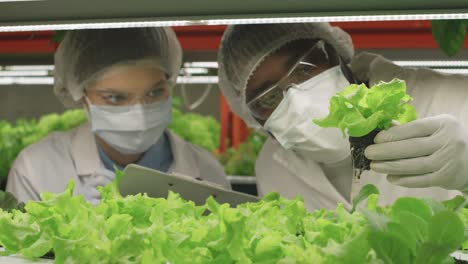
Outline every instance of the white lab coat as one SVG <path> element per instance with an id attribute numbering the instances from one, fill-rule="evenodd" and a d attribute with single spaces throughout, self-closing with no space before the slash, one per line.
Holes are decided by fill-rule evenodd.
<path id="1" fill-rule="evenodd" d="M 394 185 L 388 182 L 385 175 L 370 171 L 362 173 L 360 183 L 352 182 L 352 168 L 350 156 L 338 164 L 326 166 L 313 160 L 305 154 L 283 149 L 273 138 L 269 138 L 265 144 L 256 162 L 256 171 L 259 193 L 262 195 L 276 190 L 286 197 L 292 198 L 299 194 L 304 198 L 306 207 L 310 210 L 322 208 L 335 209 L 338 203 L 343 203 L 346 208 L 350 208 L 351 198 L 366 184 L 372 183 L 380 189 L 380 205 L 392 204 L 399 197 L 406 196 L 427 197 L 442 200 L 449 199 L 461 193 L 457 191 L 449 191 L 438 187 L 424 188 L 407 188 Z M 443 114 L 450 114 L 457 118 L 463 125 L 468 126 L 468 76 L 444 74 L 427 69 L 409 69 L 400 67 L 378 55 L 367 53 L 361 53 L 354 58 L 351 64 L 351 69 L 360 80 L 369 80 L 370 84 L 382 81 L 389 81 L 395 78 L 405 80 L 407 85 L 407 91 L 415 100 L 411 103 L 416 109 L 420 118 Z M 349 186 L 348 192 L 338 191 L 338 185 L 345 185 Z M 343 193 L 350 193 L 350 195 L 343 195 Z"/>
<path id="2" fill-rule="evenodd" d="M 15 195 L 20 201 L 39 200 L 39 194 L 46 191 L 56 193 L 63 192 L 70 180 L 75 180 L 75 194 L 83 194 L 84 184 L 94 172 L 104 168 L 99 156 L 95 140 L 90 128 L 90 124 L 86 123 L 70 131 L 52 133 L 42 140 L 24 149 L 17 157 L 9 174 L 6 190 Z M 183 140 L 175 134 L 168 132 L 170 144 L 173 156 L 173 163 L 168 172 L 186 175 L 219 184 L 230 189 L 230 185 L 222 167 L 216 159 L 208 152 Z"/>

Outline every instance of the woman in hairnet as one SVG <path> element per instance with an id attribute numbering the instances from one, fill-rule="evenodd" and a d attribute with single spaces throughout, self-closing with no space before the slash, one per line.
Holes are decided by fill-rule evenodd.
<path id="1" fill-rule="evenodd" d="M 41 192 L 62 192 L 70 180 L 76 181 L 75 194 L 83 194 L 87 200 L 95 204 L 99 202 L 100 196 L 95 187 L 105 185 L 114 179 L 114 165 L 121 168 L 131 163 L 166 172 L 183 174 L 213 182 L 230 189 L 222 167 L 209 153 L 183 140 L 169 131 L 167 127 L 171 120 L 171 89 L 175 84 L 181 64 L 182 51 L 174 32 L 169 28 L 142 28 L 138 29 L 114 29 L 71 31 L 66 34 L 55 55 L 55 76 L 54 91 L 66 106 L 83 106 L 87 113 L 89 122 L 71 131 L 55 133 L 23 150 L 15 161 L 8 178 L 7 190 L 16 195 L 20 201 L 38 200 Z"/>
<path id="2" fill-rule="evenodd" d="M 271 135 L 265 144 L 256 162 L 256 173 L 259 192 L 263 194 L 272 191 L 278 191 L 286 197 L 303 196 L 308 209 L 326 208 L 334 209 L 339 201 L 350 209 L 350 202 L 363 185 L 371 183 L 380 188 L 380 204 L 388 204 L 402 196 L 430 197 L 443 200 L 468 191 L 468 139 L 466 127 L 468 120 L 468 77 L 460 75 L 447 75 L 427 69 L 410 69 L 400 67 L 378 55 L 365 53 L 355 56 L 350 36 L 340 29 L 325 23 L 302 24 L 248 25 L 230 26 L 224 34 L 218 56 L 220 87 L 233 111 L 243 118 L 249 126 L 265 131 Z M 311 121 L 315 118 L 322 118 L 327 115 L 329 100 L 334 94 L 352 83 L 365 83 L 371 85 L 380 81 L 388 81 L 398 78 L 406 81 L 408 92 L 414 99 L 412 103 L 418 113 L 420 119 L 407 124 L 395 126 L 378 134 L 374 143 L 365 150 L 365 155 L 372 161 L 371 170 L 362 174 L 360 181 L 354 181 L 349 143 L 336 128 L 320 128 Z"/>

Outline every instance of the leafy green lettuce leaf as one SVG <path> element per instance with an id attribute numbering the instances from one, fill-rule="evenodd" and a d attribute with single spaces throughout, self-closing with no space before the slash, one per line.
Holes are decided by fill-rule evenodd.
<path id="1" fill-rule="evenodd" d="M 383 130 L 388 129 L 393 121 L 404 123 L 417 119 L 417 115 L 415 109 L 407 103 L 413 98 L 406 94 L 406 86 L 404 81 L 395 79 L 390 82 L 381 82 L 373 86 L 369 89 L 363 84 L 359 85 L 353 84 L 347 87 L 342 91 L 333 96 L 330 100 L 329 115 L 322 119 L 318 119 L 312 120 L 318 125 L 322 127 L 335 127 L 340 129 L 345 137 L 346 132 L 349 136 L 358 137 L 366 135 L 375 129 Z"/>
<path id="2" fill-rule="evenodd" d="M 377 257 L 385 263 L 406 263 L 410 264 L 414 263 L 418 264 L 429 263 L 454 263 L 449 254 L 459 249 L 465 239 L 464 230 L 466 225 L 462 222 L 462 217 L 451 209 L 434 210 L 434 208 L 444 208 L 444 204 L 431 200 L 429 203 L 427 200 L 410 197 L 399 198 L 388 210 L 382 210 L 378 212 L 367 210 L 363 210 L 369 222 L 369 243 L 371 248 L 375 250 Z"/>
<path id="3" fill-rule="evenodd" d="M 452 57 L 458 53 L 462 48 L 465 41 L 466 35 L 466 29 L 468 25 L 468 20 L 432 20 L 431 23 L 432 34 L 439 47 L 444 53 L 450 57 Z"/>
<path id="4" fill-rule="evenodd" d="M 0 209 L 0 245 L 6 249 L 5 254 L 18 254 L 31 259 L 36 259 L 49 252 L 54 252 L 55 263 L 142 263 L 146 264 L 189 263 L 201 264 L 248 263 L 270 264 L 313 263 L 333 264 L 338 263 L 450 263 L 450 254 L 463 244 L 466 221 L 466 209 L 462 208 L 457 214 L 439 202 L 407 197 L 397 200 L 393 206 L 381 207 L 377 206 L 378 190 L 370 185 L 361 192 L 367 196 L 367 207 L 350 214 L 340 203 L 335 210 L 317 210 L 310 212 L 306 210 L 302 198 L 286 199 L 275 193 L 268 194 L 260 202 L 240 204 L 235 209 L 210 197 L 202 207 L 181 198 L 178 194 L 170 192 L 167 198 L 151 198 L 144 194 L 122 197 L 118 191 L 118 181 L 124 175 L 117 171 L 117 180 L 99 189 L 103 198 L 97 206 L 90 205 L 81 195 L 73 196 L 74 183 L 70 183 L 62 194 L 41 193 L 41 201 L 31 201 L 26 204 L 24 213 L 18 210 L 5 211 Z"/>
<path id="5" fill-rule="evenodd" d="M 12 194 L 8 192 L 6 192 L 0 191 L 0 209 L 1 209 L 5 211 L 11 211 L 15 209 L 18 210 L 24 210 L 24 203 L 19 203 L 15 196 Z"/>

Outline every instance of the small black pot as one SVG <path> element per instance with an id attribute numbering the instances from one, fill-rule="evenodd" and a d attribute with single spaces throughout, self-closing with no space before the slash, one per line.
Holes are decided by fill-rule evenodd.
<path id="1" fill-rule="evenodd" d="M 368 134 L 362 137 L 349 137 L 351 152 L 353 163 L 354 168 L 358 169 L 361 171 L 370 170 L 370 160 L 365 157 L 364 152 L 366 148 L 374 143 L 374 137 L 382 130 L 375 129 Z"/>

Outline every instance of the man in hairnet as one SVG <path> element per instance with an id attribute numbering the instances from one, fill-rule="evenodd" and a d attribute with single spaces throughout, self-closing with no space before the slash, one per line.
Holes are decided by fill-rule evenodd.
<path id="1" fill-rule="evenodd" d="M 83 194 L 87 200 L 95 204 L 99 203 L 100 195 L 95 187 L 105 185 L 114 179 L 114 165 L 121 169 L 127 165 L 133 163 L 165 172 L 182 174 L 212 182 L 230 188 L 222 167 L 209 153 L 183 140 L 167 130 L 172 111 L 171 89 L 175 84 L 181 65 L 182 51 L 174 32 L 169 28 L 141 28 L 139 29 L 114 29 L 71 31 L 66 34 L 55 55 L 55 76 L 54 91 L 66 106 L 83 106 L 87 113 L 89 122 L 71 131 L 54 133 L 39 142 L 28 147 L 19 154 L 9 174 L 7 190 L 13 193 L 21 201 L 40 199 L 39 194 L 45 191 L 58 193 L 64 191 L 69 180 L 75 180 L 75 194 Z"/>
<path id="2" fill-rule="evenodd" d="M 402 196 L 417 196 L 445 200 L 468 190 L 468 139 L 466 127 L 468 120 L 468 77 L 460 75 L 447 75 L 427 69 L 410 69 L 400 67 L 378 55 L 365 53 L 355 56 L 350 36 L 342 30 L 327 23 L 296 24 L 237 25 L 228 27 L 223 37 L 218 56 L 220 87 L 230 106 L 249 126 L 270 134 L 256 162 L 256 174 L 260 194 L 276 191 L 289 198 L 299 195 L 303 196 L 308 209 L 326 208 L 334 209 L 339 201 L 350 209 L 350 202 L 363 185 L 371 183 L 380 188 L 380 204 L 388 204 Z M 365 149 L 365 156 L 371 160 L 371 170 L 362 174 L 360 181 L 354 181 L 348 140 L 343 137 L 338 129 L 317 127 L 311 120 L 327 116 L 329 99 L 351 83 L 364 83 L 372 85 L 381 81 L 391 81 L 395 77 L 406 81 L 407 91 L 414 99 L 412 103 L 421 118 L 407 124 L 395 126 L 376 135 L 375 144 Z"/>

